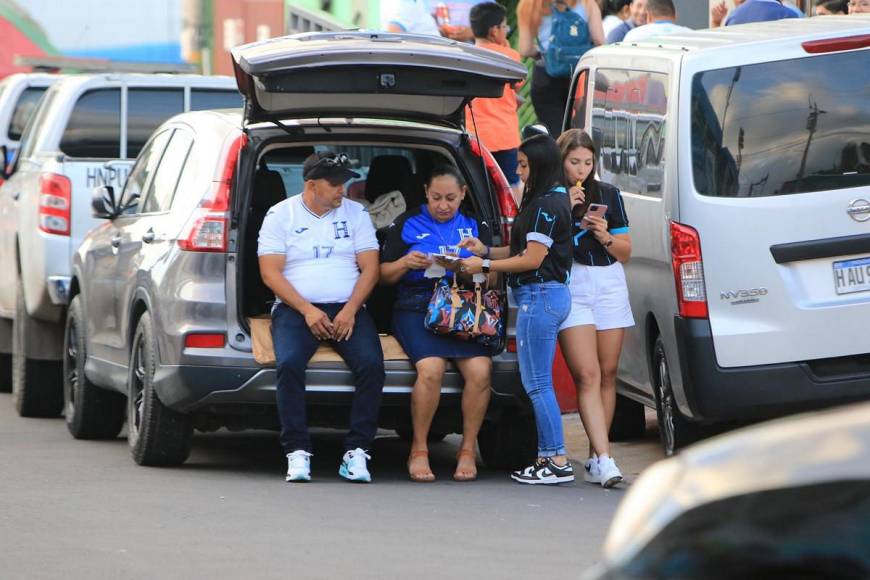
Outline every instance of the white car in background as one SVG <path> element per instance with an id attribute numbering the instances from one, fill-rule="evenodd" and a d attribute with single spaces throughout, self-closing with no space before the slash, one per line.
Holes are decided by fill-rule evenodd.
<path id="1" fill-rule="evenodd" d="M 62 76 L 56 74 L 34 73 L 16 73 L 9 76 L 0 81 L 0 162 L 7 164 L 12 162 L 26 125 L 46 90 Z"/>
<path id="2" fill-rule="evenodd" d="M 86 233 L 100 222 L 91 216 L 91 189 L 107 184 L 122 189 L 130 167 L 155 128 L 170 117 L 183 111 L 241 107 L 242 100 L 232 77 L 155 74 L 100 74 L 67 77 L 55 83 L 45 94 L 24 133 L 14 164 L 0 176 L 7 180 L 0 189 L 0 356 L 11 354 L 12 370 L 0 378 L 0 384 L 11 385 L 17 411 L 24 416 L 57 416 L 63 404 L 61 378 L 65 304 L 70 278 L 70 259 Z"/>

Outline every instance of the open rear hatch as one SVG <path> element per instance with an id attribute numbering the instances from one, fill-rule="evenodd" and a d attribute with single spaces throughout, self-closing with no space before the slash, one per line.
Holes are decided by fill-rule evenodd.
<path id="1" fill-rule="evenodd" d="M 467 102 L 476 97 L 495 98 L 502 95 L 506 83 L 520 82 L 526 75 L 525 67 L 503 55 L 464 43 L 432 36 L 373 32 L 320 32 L 293 35 L 240 46 L 232 49 L 235 74 L 239 89 L 246 99 L 245 117 L 248 123 L 293 118 L 305 118 L 329 116 L 354 117 L 362 116 L 426 121 L 460 127 L 464 120 L 463 108 Z"/>

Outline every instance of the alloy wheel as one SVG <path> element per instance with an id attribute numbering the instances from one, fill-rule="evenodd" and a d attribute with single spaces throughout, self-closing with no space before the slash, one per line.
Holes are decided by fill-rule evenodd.
<path id="1" fill-rule="evenodd" d="M 78 367 L 77 363 L 78 351 L 77 345 L 78 335 L 77 324 L 74 317 L 70 321 L 68 327 L 67 345 L 66 358 L 67 378 L 65 386 L 67 398 L 66 399 L 66 414 L 67 420 L 71 419 L 74 413 L 76 392 L 79 379 Z"/>
<path id="2" fill-rule="evenodd" d="M 658 395 L 660 408 L 661 412 L 659 424 L 665 443 L 665 450 L 667 455 L 673 455 L 675 448 L 674 407 L 674 403 L 667 364 L 663 353 L 660 354 L 658 368 Z"/>
<path id="3" fill-rule="evenodd" d="M 144 340 L 141 335 L 137 341 L 134 349 L 133 372 L 133 378 L 130 395 L 132 399 L 131 415 L 128 419 L 128 426 L 134 439 L 137 438 L 141 428 L 144 409 L 144 384 L 146 372 L 145 365 L 145 349 Z"/>

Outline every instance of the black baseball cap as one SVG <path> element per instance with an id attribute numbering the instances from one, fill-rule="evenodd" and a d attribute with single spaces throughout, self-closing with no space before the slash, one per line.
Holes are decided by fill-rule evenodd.
<path id="1" fill-rule="evenodd" d="M 311 155 L 306 159 L 303 165 L 303 180 L 326 179 L 334 184 L 343 183 L 352 178 L 357 178 L 361 175 L 350 169 L 350 161 L 346 154 L 337 154 L 333 152 L 319 152 Z"/>

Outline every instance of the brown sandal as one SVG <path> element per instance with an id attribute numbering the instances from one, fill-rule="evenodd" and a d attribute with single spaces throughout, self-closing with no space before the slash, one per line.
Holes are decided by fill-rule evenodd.
<path id="1" fill-rule="evenodd" d="M 466 449 L 460 449 L 456 455 L 457 463 L 461 461 L 461 457 L 469 457 L 474 465 L 474 471 L 459 471 L 459 465 L 457 464 L 457 468 L 453 476 L 454 481 L 473 481 L 477 478 L 476 459 L 476 454 L 474 450 Z"/>
<path id="2" fill-rule="evenodd" d="M 415 451 L 411 451 L 407 462 L 410 479 L 415 482 L 431 482 L 435 480 L 435 475 L 428 466 L 428 451 L 424 450 L 417 450 Z M 427 470 L 411 471 L 411 461 L 425 456 L 427 460 Z"/>

